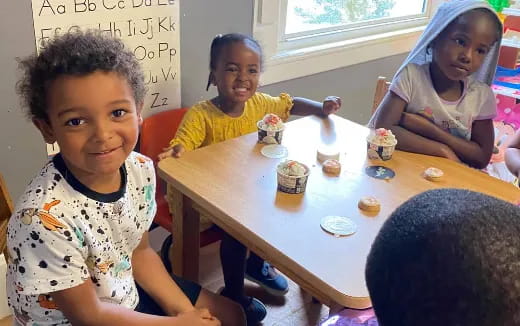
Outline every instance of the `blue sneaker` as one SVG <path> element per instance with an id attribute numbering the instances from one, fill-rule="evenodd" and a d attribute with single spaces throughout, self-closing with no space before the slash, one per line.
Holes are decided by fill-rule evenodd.
<path id="1" fill-rule="evenodd" d="M 245 278 L 250 281 L 256 283 L 262 287 L 270 294 L 274 296 L 283 296 L 287 293 L 289 288 L 288 283 L 285 277 L 279 274 L 268 262 L 264 262 L 263 267 L 259 270 L 254 271 L 246 268 Z"/>
<path id="2" fill-rule="evenodd" d="M 267 314 L 267 310 L 264 304 L 259 300 L 253 297 L 247 297 L 250 299 L 249 304 L 243 305 L 243 308 L 246 316 L 247 326 L 254 326 L 261 322 L 265 318 Z"/>
<path id="3" fill-rule="evenodd" d="M 237 301 L 242 307 L 244 311 L 246 316 L 247 326 L 255 326 L 259 323 L 265 318 L 267 314 L 267 310 L 264 304 L 259 300 L 253 297 L 244 297 L 244 300 Z M 218 292 L 221 295 L 235 301 L 234 299 L 229 297 L 226 293 L 225 288 L 221 288 Z"/>

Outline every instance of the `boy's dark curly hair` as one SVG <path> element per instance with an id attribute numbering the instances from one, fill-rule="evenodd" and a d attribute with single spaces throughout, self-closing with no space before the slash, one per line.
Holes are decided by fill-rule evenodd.
<path id="1" fill-rule="evenodd" d="M 520 325 L 520 210 L 517 206 L 483 194 L 459 189 L 437 189 L 420 194 L 401 205 L 383 225 L 372 246 L 366 265 L 366 282 L 380 326 L 437 326 L 441 325 L 480 326 L 507 326 Z"/>
<path id="2" fill-rule="evenodd" d="M 21 96 L 27 115 L 31 119 L 43 119 L 48 121 L 47 108 L 47 92 L 52 82 L 61 76 L 67 75 L 82 76 L 99 70 L 107 72 L 116 72 L 127 80 L 132 89 L 136 104 L 142 104 L 146 91 L 144 84 L 144 76 L 139 63 L 132 52 L 126 48 L 121 40 L 103 35 L 96 31 L 74 31 L 49 41 L 38 55 L 33 55 L 19 62 L 20 68 L 23 72 L 23 76 L 17 84 L 17 91 Z"/>

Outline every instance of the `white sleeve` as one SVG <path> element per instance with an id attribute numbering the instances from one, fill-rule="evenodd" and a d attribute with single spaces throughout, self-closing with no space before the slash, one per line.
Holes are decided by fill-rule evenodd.
<path id="1" fill-rule="evenodd" d="M 150 196 L 147 199 L 147 203 L 148 207 L 147 212 L 148 216 L 147 216 L 149 221 L 146 229 L 148 229 L 153 221 L 157 212 L 157 204 L 155 198 L 157 190 L 156 178 L 156 174 L 153 162 L 151 160 L 147 165 L 147 170 L 145 171 L 147 174 L 152 188 Z"/>
<path id="2" fill-rule="evenodd" d="M 128 161 L 127 172 L 131 174 L 134 179 L 139 185 L 139 187 L 143 187 L 144 196 L 138 200 L 143 203 L 147 208 L 140 216 L 141 221 L 145 224 L 147 231 L 153 220 L 157 212 L 157 204 L 155 198 L 157 189 L 155 169 L 153 161 L 149 158 L 139 153 L 134 152 L 132 155 L 132 159 Z"/>
<path id="3" fill-rule="evenodd" d="M 413 74 L 417 69 L 416 67 L 412 67 L 411 65 L 407 65 L 391 83 L 390 90 L 402 99 L 407 103 L 409 103 L 412 96 L 412 86 L 413 82 L 412 80 Z"/>
<path id="4" fill-rule="evenodd" d="M 87 251 L 81 231 L 72 224 L 67 223 L 65 216 L 72 216 L 67 209 L 62 209 L 63 204 L 58 201 L 53 202 L 57 202 L 50 212 L 42 207 L 28 208 L 22 209 L 12 216 L 8 230 L 8 248 L 10 255 L 10 270 L 14 275 L 18 287 L 19 293 L 29 295 L 48 293 L 70 288 L 81 284 L 90 277 L 86 263 Z"/>

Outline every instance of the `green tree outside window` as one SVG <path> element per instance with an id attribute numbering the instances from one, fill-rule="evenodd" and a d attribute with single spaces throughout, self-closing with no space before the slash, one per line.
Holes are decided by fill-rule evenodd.
<path id="1" fill-rule="evenodd" d="M 395 0 L 314 0 L 316 4 L 322 8 L 323 12 L 318 13 L 299 7 L 295 7 L 295 13 L 299 16 L 305 19 L 305 23 L 316 24 L 329 24 L 334 25 L 343 24 L 388 17 L 395 4 Z"/>

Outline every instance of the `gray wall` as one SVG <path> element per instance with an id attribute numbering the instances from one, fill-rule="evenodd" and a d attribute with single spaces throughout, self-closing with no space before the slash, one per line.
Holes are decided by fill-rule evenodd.
<path id="1" fill-rule="evenodd" d="M 0 92 L 3 108 L 0 112 L 0 146 L 1 152 L 0 171 L 6 179 L 11 195 L 16 199 L 21 193 L 31 178 L 42 166 L 46 160 L 45 145 L 36 129 L 26 121 L 20 111 L 19 100 L 14 90 L 14 86 L 19 76 L 15 58 L 27 56 L 35 50 L 35 46 L 30 1 L 0 1 L 0 28 L 1 32 L 0 67 L 2 74 Z M 189 106 L 196 102 L 216 95 L 215 89 L 205 90 L 208 74 L 210 42 L 216 34 L 238 31 L 245 33 L 252 33 L 253 0 L 182 0 L 180 2 L 181 32 L 182 106 Z M 261 91 L 275 95 L 281 92 L 286 92 L 292 95 L 321 100 L 328 95 L 336 95 L 343 98 L 342 116 L 361 123 L 368 121 L 376 79 L 378 75 L 392 76 L 405 55 L 399 55 L 371 62 L 284 82 L 260 87 Z"/>
<path id="2" fill-rule="evenodd" d="M 306 97 L 314 100 L 321 101 L 328 95 L 335 95 L 342 97 L 342 106 L 339 115 L 353 121 L 363 124 L 367 123 L 371 114 L 372 104 L 376 83 L 378 76 L 383 76 L 391 78 L 405 58 L 406 54 L 389 57 L 374 61 L 351 66 L 292 80 L 261 87 L 261 91 L 274 95 L 284 91 L 293 96 Z"/>
<path id="3" fill-rule="evenodd" d="M 35 51 L 35 45 L 31 6 L 31 1 L 0 1 L 0 69 L 1 73 L 0 96 L 2 107 L 0 111 L 0 171 L 6 180 L 9 191 L 14 201 L 20 195 L 31 178 L 42 166 L 46 159 L 46 153 L 44 143 L 39 133 L 33 125 L 27 121 L 21 111 L 18 97 L 15 92 L 15 85 L 19 75 L 15 58 L 27 56 Z"/>
<path id="4" fill-rule="evenodd" d="M 253 8 L 253 0 L 180 0 L 181 40 L 181 88 L 182 106 L 188 107 L 199 101 L 214 97 L 217 93 L 213 86 L 207 93 L 206 88 L 209 71 L 209 51 L 211 42 L 216 35 L 237 32 L 252 34 Z"/>

